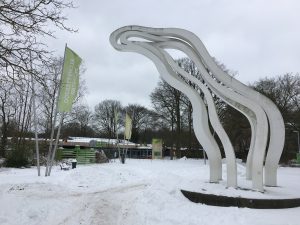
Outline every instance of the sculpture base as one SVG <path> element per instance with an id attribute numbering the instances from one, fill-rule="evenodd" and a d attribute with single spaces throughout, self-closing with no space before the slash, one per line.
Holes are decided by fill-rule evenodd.
<path id="1" fill-rule="evenodd" d="M 278 209 L 287 208 L 300 207 L 300 198 L 282 199 L 257 199 L 238 197 L 233 197 L 225 196 L 210 194 L 194 192 L 187 191 L 185 190 L 181 190 L 182 194 L 191 201 L 195 203 L 200 203 L 208 205 L 226 207 L 252 208 L 259 209 Z"/>

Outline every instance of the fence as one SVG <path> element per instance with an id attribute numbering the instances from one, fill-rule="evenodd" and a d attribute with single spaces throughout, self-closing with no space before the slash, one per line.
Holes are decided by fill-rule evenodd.
<path id="1" fill-rule="evenodd" d="M 70 149 L 59 148 L 57 152 L 56 159 L 58 160 L 67 159 L 71 158 L 76 159 L 78 164 L 84 164 L 95 163 L 96 161 L 96 152 L 93 148 L 89 149 L 85 148 L 86 149 L 80 149 L 79 145 L 74 147 L 76 148 Z"/>

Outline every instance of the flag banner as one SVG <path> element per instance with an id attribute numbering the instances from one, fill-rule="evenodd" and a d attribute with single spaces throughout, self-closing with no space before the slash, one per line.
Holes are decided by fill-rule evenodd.
<path id="1" fill-rule="evenodd" d="M 163 145 L 162 139 L 152 139 L 152 159 L 162 159 L 162 143 Z"/>
<path id="2" fill-rule="evenodd" d="M 128 114 L 126 112 L 125 123 L 125 139 L 130 140 L 132 132 L 132 120 Z"/>
<path id="3" fill-rule="evenodd" d="M 72 105 L 77 95 L 79 83 L 79 68 L 82 60 L 81 59 L 76 53 L 67 47 L 66 46 L 65 53 L 62 75 L 60 85 L 60 89 L 58 101 L 58 111 L 61 112 L 70 112 L 72 107 Z"/>

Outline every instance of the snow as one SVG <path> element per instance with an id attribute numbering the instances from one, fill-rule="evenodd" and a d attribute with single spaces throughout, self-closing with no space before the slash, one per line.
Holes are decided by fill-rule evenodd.
<path id="1" fill-rule="evenodd" d="M 300 168 L 280 167 L 278 173 L 278 179 L 279 187 L 267 187 L 264 193 L 243 190 L 251 187 L 251 183 L 245 180 L 245 168 L 244 164 L 238 164 L 239 184 L 243 189 L 226 188 L 226 178 L 218 184 L 208 183 L 208 165 L 204 165 L 203 161 L 187 159 L 177 160 L 155 160 L 127 159 L 125 164 L 120 164 L 117 160 L 111 163 L 87 165 L 77 165 L 76 169 L 66 171 L 60 170 L 60 166 L 54 167 L 50 177 L 38 177 L 36 168 L 22 169 L 0 168 L 0 225 L 36 224 L 43 225 L 67 225 L 86 224 L 121 225 L 125 224 L 134 225 L 230 225 L 234 224 L 249 225 L 299 225 L 300 207 L 288 209 L 253 209 L 230 207 L 218 207 L 192 203 L 181 194 L 180 189 L 226 195 L 261 198 L 285 198 L 300 197 Z M 226 173 L 225 163 L 223 165 L 224 178 Z M 41 168 L 43 173 L 45 168 Z"/>
<path id="2" fill-rule="evenodd" d="M 95 138 L 77 137 L 68 137 L 71 138 L 67 140 L 67 142 L 72 143 L 90 143 L 90 141 L 95 141 L 103 143 L 113 144 L 117 144 L 117 143 L 121 144 L 125 144 L 130 146 L 134 146 L 138 145 L 134 143 L 127 140 L 119 139 L 115 139 L 99 138 Z"/>

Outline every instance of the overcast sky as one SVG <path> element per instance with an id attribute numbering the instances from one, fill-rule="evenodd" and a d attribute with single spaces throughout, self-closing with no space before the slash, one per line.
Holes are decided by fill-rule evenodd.
<path id="1" fill-rule="evenodd" d="M 60 31 L 56 31 L 57 38 L 48 42 L 49 47 L 57 51 L 57 55 L 63 55 L 65 43 L 83 58 L 87 70 L 84 75 L 89 93 L 85 98 L 88 105 L 93 108 L 98 103 L 106 99 L 120 100 L 124 106 L 130 103 L 137 103 L 151 108 L 150 94 L 156 86 L 159 79 L 159 74 L 150 60 L 139 54 L 119 52 L 112 48 L 109 42 L 109 36 L 115 29 L 127 25 L 137 25 L 162 28 L 173 27 L 186 29 L 196 34 L 204 43 L 210 54 L 226 65 L 230 69 L 238 72 L 237 79 L 247 84 L 256 81 L 260 78 L 277 76 L 289 72 L 300 72 L 300 1 L 294 0 L 171 0 L 127 0 L 100 0 L 74 0 L 78 8 L 66 11 L 66 15 L 69 19 L 67 25 L 78 28 L 79 32 L 75 34 Z"/>

